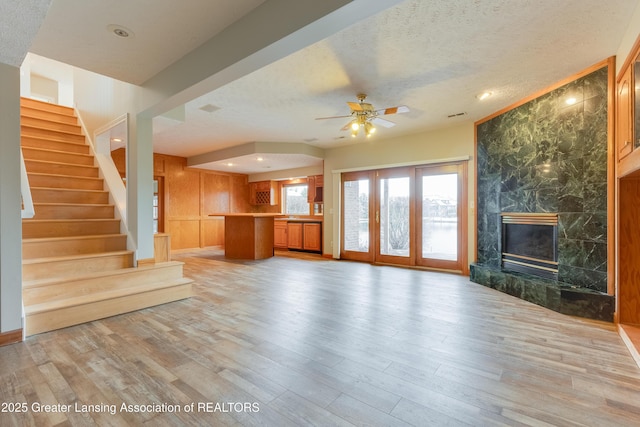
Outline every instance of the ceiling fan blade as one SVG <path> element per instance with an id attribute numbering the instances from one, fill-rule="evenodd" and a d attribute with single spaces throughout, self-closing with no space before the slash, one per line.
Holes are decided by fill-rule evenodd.
<path id="1" fill-rule="evenodd" d="M 362 104 L 355 102 L 347 102 L 352 111 L 363 111 L 363 109 Z"/>
<path id="2" fill-rule="evenodd" d="M 325 117 L 315 118 L 315 120 L 316 120 L 335 119 L 336 118 L 347 118 L 352 116 L 350 115 L 343 115 L 339 116 L 335 116 Z"/>
<path id="3" fill-rule="evenodd" d="M 378 110 L 375 112 L 379 115 L 383 115 L 396 114 L 405 113 L 409 112 L 409 108 L 407 106 L 401 105 L 403 106 L 389 107 L 384 109 Z"/>
<path id="4" fill-rule="evenodd" d="M 395 123 L 388 120 L 387 120 L 377 117 L 374 118 L 369 121 L 375 124 L 384 127 L 389 128 L 395 126 Z"/>

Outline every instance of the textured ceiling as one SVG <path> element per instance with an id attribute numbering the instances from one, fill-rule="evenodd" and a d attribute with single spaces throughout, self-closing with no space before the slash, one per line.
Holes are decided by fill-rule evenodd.
<path id="1" fill-rule="evenodd" d="M 46 20 L 31 47 L 31 52 L 130 83 L 141 84 L 261 4 L 265 0 L 189 0 L 185 1 L 167 0 L 146 0 L 126 1 L 104 0 L 54 0 Z M 126 38 L 115 37 L 112 30 L 114 26 L 130 30 L 130 36 Z"/>
<path id="2" fill-rule="evenodd" d="M 8 0 L 0 0 L 0 63 L 11 65 L 16 67 L 21 65 L 27 53 L 33 39 L 37 33 L 46 15 L 52 0 L 26 0 L 22 1 Z"/>
<path id="3" fill-rule="evenodd" d="M 374 16 L 360 20 L 356 15 L 353 25 L 325 39 L 238 79 L 212 92 L 198 96 L 185 104 L 182 121 L 159 117 L 154 120 L 154 148 L 156 152 L 191 157 L 257 141 L 309 144 L 321 148 L 364 142 L 363 136 L 353 139 L 341 129 L 348 119 L 313 120 L 318 117 L 350 114 L 346 101 L 356 101 L 356 94 L 364 92 L 375 108 L 406 105 L 411 112 L 387 117 L 398 125 L 388 129 L 381 127 L 374 137 L 379 140 L 454 125 L 465 121 L 474 122 L 615 54 L 639 0 L 481 0 L 406 0 Z M 190 0 L 186 2 L 155 0 L 121 3 L 115 0 L 54 0 L 51 10 L 34 43 L 32 52 L 130 82 L 142 82 L 263 2 L 247 0 Z M 264 163 L 257 164 L 256 157 L 244 155 L 232 170 L 248 173 L 264 171 Z M 119 40 L 105 29 L 114 22 L 126 26 L 136 33 L 133 39 Z M 271 170 L 299 167 L 297 157 L 278 156 Z M 481 103 L 475 96 L 488 89 L 494 96 Z"/>

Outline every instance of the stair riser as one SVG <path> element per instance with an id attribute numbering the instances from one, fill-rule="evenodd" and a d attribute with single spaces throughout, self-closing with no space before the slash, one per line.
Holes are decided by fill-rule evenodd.
<path id="1" fill-rule="evenodd" d="M 67 236 L 81 236 L 105 234 L 120 234 L 120 224 L 118 220 L 101 221 L 97 222 L 82 220 L 77 221 L 52 222 L 28 221 L 23 221 L 22 228 L 22 234 L 24 239 L 39 238 L 64 237 Z"/>
<path id="2" fill-rule="evenodd" d="M 76 124 L 71 124 L 61 123 L 53 121 L 31 117 L 21 116 L 21 125 L 26 126 L 43 129 L 59 132 L 67 133 L 75 135 L 82 135 L 81 127 Z"/>
<path id="3" fill-rule="evenodd" d="M 99 257 L 82 258 L 49 260 L 35 263 L 27 263 L 23 264 L 23 281 L 51 278 L 71 277 L 75 275 L 85 275 L 88 273 L 92 273 L 115 270 L 133 267 L 133 254 L 129 252 L 120 254 L 104 254 Z"/>
<path id="4" fill-rule="evenodd" d="M 61 113 L 57 112 L 47 111 L 39 109 L 22 106 L 21 109 L 21 117 L 28 117 L 42 120 L 53 121 L 70 125 L 78 125 L 76 117 L 68 114 L 68 112 Z"/>
<path id="5" fill-rule="evenodd" d="M 87 178 L 80 178 L 41 174 L 30 174 L 28 175 L 30 186 L 35 187 L 63 188 L 72 189 L 103 190 L 104 187 L 102 179 Z"/>
<path id="6" fill-rule="evenodd" d="M 191 283 L 170 288 L 165 288 L 154 291 L 120 297 L 108 300 L 41 313 L 27 315 L 25 322 L 25 335 L 30 336 L 36 334 L 66 327 L 150 307 L 191 297 Z"/>
<path id="7" fill-rule="evenodd" d="M 60 241 L 55 240 L 51 241 L 46 240 L 42 241 L 23 241 L 22 247 L 23 255 L 23 259 L 28 259 L 50 257 L 74 255 L 87 254 L 95 254 L 103 252 L 118 251 L 126 250 L 126 236 L 101 236 L 93 238 L 83 238 L 71 239 Z"/>
<path id="8" fill-rule="evenodd" d="M 75 190 L 44 188 L 32 188 L 31 193 L 34 203 L 75 203 L 98 204 L 109 204 L 109 193 L 105 191 L 89 191 Z"/>
<path id="9" fill-rule="evenodd" d="M 114 207 L 111 205 L 102 206 L 82 205 L 46 205 L 34 204 L 35 212 L 34 219 L 38 220 L 47 219 L 109 219 L 114 218 Z"/>
<path id="10" fill-rule="evenodd" d="M 94 160 L 93 156 L 66 152 L 35 149 L 28 147 L 23 147 L 22 150 L 24 159 L 27 161 L 31 160 L 63 163 L 87 166 L 94 166 Z"/>
<path id="11" fill-rule="evenodd" d="M 99 171 L 97 167 L 93 166 L 73 165 L 57 163 L 53 163 L 38 161 L 25 160 L 25 166 L 28 173 L 45 173 L 61 175 L 98 178 L 99 174 Z"/>
<path id="12" fill-rule="evenodd" d="M 84 154 L 89 154 L 90 152 L 89 146 L 84 143 L 84 141 L 71 143 L 71 142 L 60 141 L 44 139 L 45 138 L 31 137 L 22 135 L 21 140 L 21 147 L 29 147 L 73 153 Z"/>
<path id="13" fill-rule="evenodd" d="M 165 268 L 143 269 L 133 269 L 124 274 L 116 274 L 109 276 L 104 276 L 88 279 L 79 279 L 75 280 L 71 278 L 66 282 L 34 287 L 23 287 L 23 300 L 25 305 L 32 305 L 75 297 L 89 295 L 112 290 L 129 288 L 136 285 L 142 285 L 155 283 L 182 278 L 182 264 L 178 264 Z"/>
<path id="14" fill-rule="evenodd" d="M 69 116 L 74 116 L 75 112 L 73 108 L 55 104 L 39 101 L 33 99 L 27 98 L 21 98 L 20 105 L 27 108 L 40 110 L 57 114 Z"/>
<path id="15" fill-rule="evenodd" d="M 85 143 L 85 139 L 84 135 L 73 134 L 52 130 L 30 127 L 23 124 L 21 127 L 21 136 L 46 138 L 68 142 L 83 144 Z"/>

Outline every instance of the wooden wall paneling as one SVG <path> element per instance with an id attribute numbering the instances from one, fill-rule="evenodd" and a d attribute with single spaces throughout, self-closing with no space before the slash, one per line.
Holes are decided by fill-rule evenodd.
<path id="1" fill-rule="evenodd" d="M 231 182 L 231 177 L 223 175 L 202 173 L 202 216 L 205 217 L 212 213 L 228 213 L 230 208 L 231 193 L 232 189 Z"/>
<path id="2" fill-rule="evenodd" d="M 193 219 L 168 220 L 168 233 L 171 237 L 171 250 L 181 249 L 198 248 L 200 244 L 200 221 L 197 217 Z"/>
<path id="3" fill-rule="evenodd" d="M 223 246 L 225 237 L 224 232 L 224 227 L 225 223 L 223 218 L 209 218 L 201 220 L 201 224 L 202 236 L 201 241 L 203 247 L 214 246 Z"/>
<path id="4" fill-rule="evenodd" d="M 248 198 L 249 196 L 249 192 L 248 175 L 232 175 L 230 178 L 231 191 L 230 189 L 230 203 L 229 208 L 231 213 L 235 213 L 250 212 L 250 207 Z"/>
<path id="5" fill-rule="evenodd" d="M 115 150 L 111 151 L 111 157 L 121 177 L 124 178 L 126 177 L 126 149 L 123 147 Z"/>
<path id="6" fill-rule="evenodd" d="M 619 241 L 618 266 L 618 315 L 620 323 L 640 325 L 640 208 L 638 204 L 640 197 L 640 179 L 627 178 L 619 180 L 619 220 L 618 237 Z"/>
<path id="7" fill-rule="evenodd" d="M 167 215 L 169 220 L 178 217 L 200 217 L 200 173 L 171 163 L 169 167 L 169 173 L 165 184 L 168 190 L 168 196 L 170 200 Z"/>

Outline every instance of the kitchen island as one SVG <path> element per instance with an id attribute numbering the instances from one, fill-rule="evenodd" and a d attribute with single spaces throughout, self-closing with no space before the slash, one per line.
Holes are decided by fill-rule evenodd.
<path id="1" fill-rule="evenodd" d="M 208 216 L 221 216 L 225 218 L 225 257 L 232 259 L 264 259 L 274 256 L 274 218 L 282 215 L 278 213 L 220 213 L 218 214 L 211 214 Z"/>

